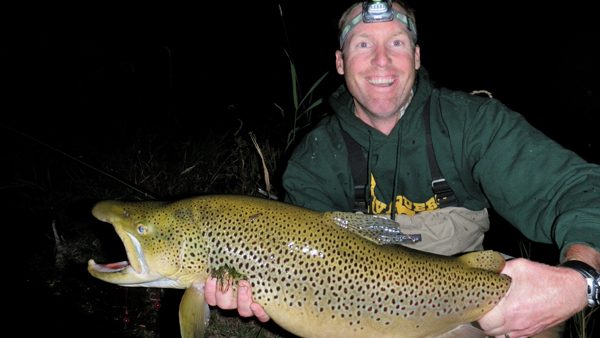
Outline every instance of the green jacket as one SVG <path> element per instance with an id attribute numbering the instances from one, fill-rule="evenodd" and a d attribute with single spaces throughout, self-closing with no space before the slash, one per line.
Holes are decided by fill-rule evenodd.
<path id="1" fill-rule="evenodd" d="M 491 207 L 530 239 L 542 243 L 555 243 L 561 248 L 572 243 L 586 243 L 600 250 L 600 166 L 589 163 L 550 139 L 533 127 L 520 115 L 494 99 L 475 96 L 462 92 L 434 88 L 422 69 L 415 85 L 412 102 L 391 133 L 387 136 L 364 123 L 354 115 L 352 98 L 343 85 L 329 99 L 335 113 L 324 118 L 315 129 L 308 133 L 293 152 L 283 176 L 286 202 L 320 211 L 332 210 L 351 211 L 354 204 L 354 186 L 346 147 L 341 130 L 345 131 L 360 144 L 368 158 L 369 170 L 374 179 L 372 191 L 377 203 L 372 210 L 378 213 L 390 212 L 390 203 L 396 191 L 397 212 L 411 215 L 417 212 L 437 208 L 431 187 L 431 176 L 427 158 L 425 133 L 422 111 L 426 101 L 431 100 L 431 133 L 437 161 L 444 176 L 457 196 L 459 206 L 474 210 Z"/>

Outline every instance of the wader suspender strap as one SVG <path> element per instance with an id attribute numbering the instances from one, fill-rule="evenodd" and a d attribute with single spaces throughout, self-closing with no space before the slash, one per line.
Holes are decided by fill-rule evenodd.
<path id="1" fill-rule="evenodd" d="M 348 152 L 348 160 L 351 170 L 354 183 L 354 197 L 355 195 L 353 211 L 367 212 L 366 192 L 367 172 L 367 161 L 362 151 L 362 147 L 344 130 L 342 128 L 342 133 Z"/>
<path id="2" fill-rule="evenodd" d="M 430 100 L 428 100 L 424 106 L 423 115 L 426 132 L 425 134 L 427 155 L 432 179 L 432 189 L 440 208 L 457 205 L 457 200 L 456 196 L 444 177 L 442 175 L 435 156 L 432 142 L 430 120 Z M 367 168 L 366 159 L 362 151 L 362 147 L 342 128 L 342 133 L 348 152 L 348 159 L 351 170 L 354 183 L 355 200 L 354 203 L 354 211 L 358 211 L 367 212 L 366 192 L 367 172 Z"/>
<path id="3" fill-rule="evenodd" d="M 435 153 L 433 148 L 431 132 L 430 117 L 430 100 L 427 101 L 423 110 L 423 115 L 426 132 L 426 145 L 429 164 L 432 180 L 432 189 L 440 208 L 457 205 L 457 200 L 456 196 L 444 177 L 443 176 L 436 160 Z"/>

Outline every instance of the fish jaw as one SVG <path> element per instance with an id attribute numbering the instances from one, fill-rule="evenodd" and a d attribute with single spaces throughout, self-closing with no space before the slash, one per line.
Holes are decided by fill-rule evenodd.
<path id="1" fill-rule="evenodd" d="M 88 272 L 94 277 L 106 282 L 123 286 L 132 287 L 149 287 L 172 288 L 184 288 L 184 286 L 180 286 L 177 282 L 171 279 L 167 278 L 155 273 L 139 273 L 126 261 L 104 264 L 98 264 L 92 258 L 88 262 Z"/>

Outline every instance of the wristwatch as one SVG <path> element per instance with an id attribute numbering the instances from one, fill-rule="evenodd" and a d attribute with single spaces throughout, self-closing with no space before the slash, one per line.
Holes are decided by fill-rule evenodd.
<path id="1" fill-rule="evenodd" d="M 564 261 L 560 266 L 571 268 L 577 271 L 585 278 L 587 285 L 587 299 L 589 307 L 595 307 L 600 305 L 599 293 L 600 287 L 600 272 L 596 271 L 593 267 L 581 261 L 575 260 Z"/>

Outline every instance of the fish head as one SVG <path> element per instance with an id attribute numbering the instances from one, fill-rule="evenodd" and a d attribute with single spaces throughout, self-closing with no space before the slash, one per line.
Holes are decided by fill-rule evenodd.
<path id="1" fill-rule="evenodd" d="M 181 257 L 185 254 L 183 240 L 178 234 L 180 233 L 180 223 L 172 221 L 172 216 L 163 202 L 135 202 L 103 201 L 96 204 L 92 210 L 92 214 L 101 221 L 111 223 L 123 243 L 127 256 L 127 261 L 104 264 L 98 264 L 92 258 L 88 263 L 88 270 L 92 276 L 104 281 L 125 286 L 163 287 L 170 288 L 187 288 L 194 278 L 186 278 L 183 270 Z"/>

